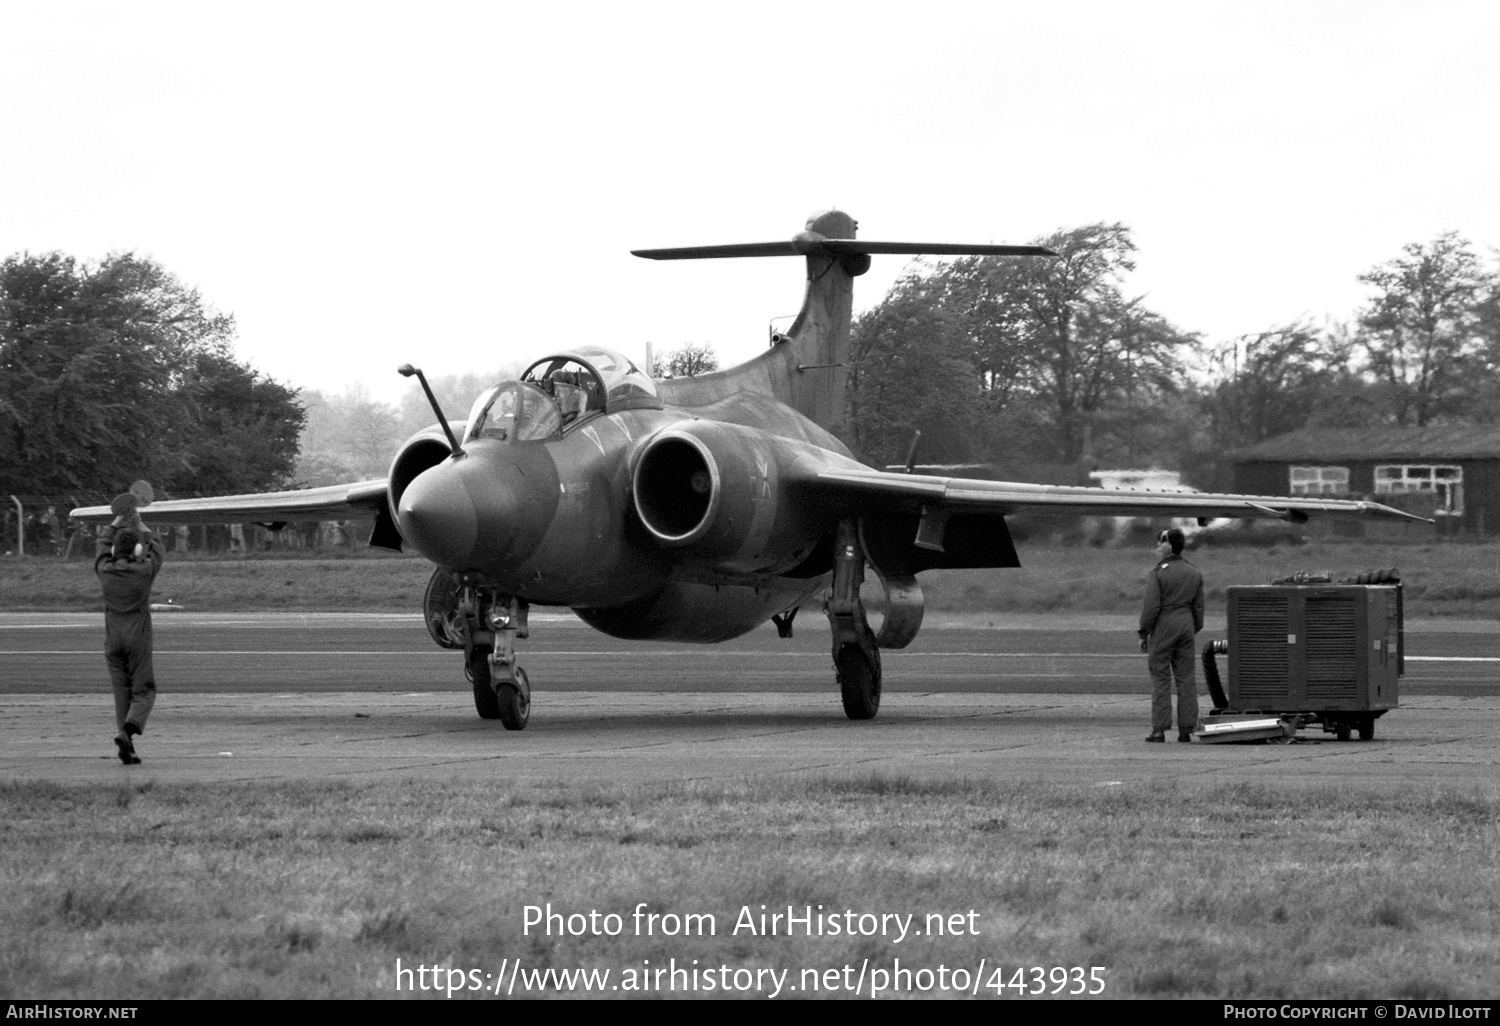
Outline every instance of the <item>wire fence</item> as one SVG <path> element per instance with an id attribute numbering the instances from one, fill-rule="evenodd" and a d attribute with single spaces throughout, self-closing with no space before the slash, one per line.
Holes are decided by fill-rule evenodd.
<path id="1" fill-rule="evenodd" d="M 328 521 L 292 521 L 274 530 L 263 524 L 177 525 L 154 520 L 147 509 L 144 514 L 149 526 L 159 534 L 168 552 L 236 555 L 260 552 L 296 552 L 359 549 L 367 545 L 375 522 L 370 517 Z M 15 495 L 0 493 L 0 556 L 70 560 L 87 560 L 93 558 L 96 530 L 71 518 L 70 513 L 80 507 L 108 505 L 113 495 L 81 493 L 62 495 Z M 203 496 L 184 495 L 173 498 L 195 498 Z"/>

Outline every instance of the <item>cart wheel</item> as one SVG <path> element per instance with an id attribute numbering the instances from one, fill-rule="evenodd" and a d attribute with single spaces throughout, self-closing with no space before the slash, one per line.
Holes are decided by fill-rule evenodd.
<path id="1" fill-rule="evenodd" d="M 1358 731 L 1361 741 L 1368 741 L 1374 738 L 1375 733 L 1374 716 L 1367 716 L 1361 718 L 1358 724 Z"/>
<path id="2" fill-rule="evenodd" d="M 1350 740 L 1351 730 L 1349 723 L 1341 719 L 1334 724 L 1334 729 L 1335 735 L 1338 741 L 1343 742 Z"/>

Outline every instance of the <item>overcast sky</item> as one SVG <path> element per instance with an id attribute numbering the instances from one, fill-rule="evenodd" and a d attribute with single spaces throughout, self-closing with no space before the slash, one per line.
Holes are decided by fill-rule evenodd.
<path id="1" fill-rule="evenodd" d="M 728 364 L 763 348 L 770 320 L 798 310 L 804 267 L 795 259 L 653 263 L 629 256 L 630 248 L 789 239 L 813 211 L 835 206 L 858 217 L 863 239 L 1015 243 L 1100 219 L 1130 224 L 1140 252 L 1127 289 L 1175 324 L 1215 342 L 1299 319 L 1349 318 L 1366 295 L 1356 275 L 1445 230 L 1459 230 L 1487 255 L 1500 243 L 1500 4 L 1485 2 L 1092 3 L 477 3 L 0 3 L 0 255 L 57 250 L 88 260 L 126 249 L 153 257 L 239 323 L 238 358 L 289 385 L 339 393 L 358 383 L 389 402 L 407 387 L 394 368 L 410 360 L 435 375 L 492 370 L 584 342 L 610 345 L 639 360 L 649 339 L 660 349 L 710 341 Z M 875 305 L 904 266 L 902 257 L 879 257 L 856 289 L 856 310 Z"/>

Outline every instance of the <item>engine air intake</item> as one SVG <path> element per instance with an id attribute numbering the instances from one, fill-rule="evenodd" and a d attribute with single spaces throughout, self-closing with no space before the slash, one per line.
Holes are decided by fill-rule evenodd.
<path id="1" fill-rule="evenodd" d="M 689 545 L 703 537 L 711 525 L 720 501 L 720 473 L 713 456 L 702 442 L 690 435 L 670 432 L 652 442 L 642 457 L 634 475 L 632 486 L 635 505 L 647 529 L 662 542 L 669 545 Z"/>

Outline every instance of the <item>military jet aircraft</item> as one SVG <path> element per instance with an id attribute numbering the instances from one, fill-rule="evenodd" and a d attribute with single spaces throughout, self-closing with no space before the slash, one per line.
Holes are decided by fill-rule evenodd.
<path id="1" fill-rule="evenodd" d="M 307 490 L 157 502 L 142 511 L 147 520 L 178 524 L 292 521 L 374 515 L 373 546 L 413 549 L 437 564 L 424 598 L 424 617 L 437 645 L 462 651 L 478 714 L 517 731 L 528 723 L 532 693 L 515 644 L 527 636 L 530 605 L 568 607 L 597 630 L 622 639 L 712 643 L 743 635 L 769 620 L 788 638 L 797 609 L 820 596 L 830 625 L 832 656 L 845 713 L 855 720 L 874 718 L 881 700 L 881 650 L 903 648 L 918 634 L 924 612 L 918 572 L 935 568 L 1007 568 L 1021 565 L 1005 521 L 1012 514 L 1198 517 L 1275 517 L 1299 523 L 1312 516 L 1409 518 L 1408 514 L 1370 502 L 1054 486 L 886 473 L 862 464 L 841 440 L 853 285 L 875 254 L 982 254 L 1047 258 L 1041 247 L 856 241 L 856 222 L 843 211 L 818 212 L 790 241 L 634 251 L 655 260 L 798 255 L 805 258 L 808 282 L 801 312 L 761 355 L 735 368 L 693 377 L 657 381 L 617 351 L 591 344 L 541 356 L 519 377 L 483 391 L 463 422 L 449 422 L 416 369 L 439 423 L 404 442 L 384 479 Z M 868 571 L 884 590 L 884 620 L 873 629 L 860 593 Z M 108 506 L 74 510 L 79 521 L 108 520 Z"/>

